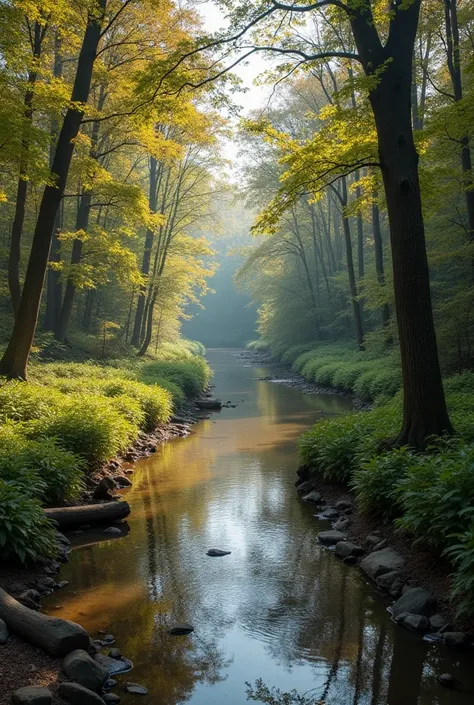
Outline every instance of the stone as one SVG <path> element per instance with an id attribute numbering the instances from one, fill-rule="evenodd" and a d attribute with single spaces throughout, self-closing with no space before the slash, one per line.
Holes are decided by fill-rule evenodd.
<path id="1" fill-rule="evenodd" d="M 352 508 L 352 501 L 348 499 L 341 499 L 335 503 L 335 508 L 341 511 Z"/>
<path id="2" fill-rule="evenodd" d="M 352 556 L 348 556 L 342 560 L 345 565 L 352 566 L 356 564 L 357 564 L 357 560 L 356 556 L 350 555 Z"/>
<path id="3" fill-rule="evenodd" d="M 103 530 L 103 533 L 109 535 L 121 535 L 122 533 L 122 531 L 117 527 L 111 526 Z"/>
<path id="4" fill-rule="evenodd" d="M 133 666 L 131 661 L 121 656 L 117 658 L 98 653 L 94 655 L 94 660 L 102 666 L 107 672 L 109 676 L 115 675 L 129 671 Z"/>
<path id="5" fill-rule="evenodd" d="M 384 573 L 376 578 L 376 583 L 378 588 L 388 593 L 394 597 L 400 596 L 402 591 L 403 586 L 403 582 L 402 575 L 399 571 L 395 570 L 387 573 Z"/>
<path id="6" fill-rule="evenodd" d="M 389 542 L 385 539 L 383 539 L 377 543 L 374 547 L 374 551 L 378 551 L 383 549 L 387 547 L 388 543 Z"/>
<path id="7" fill-rule="evenodd" d="M 120 475 L 114 478 L 116 483 L 119 487 L 128 487 L 132 486 L 132 483 L 129 478 L 124 475 Z"/>
<path id="8" fill-rule="evenodd" d="M 333 527 L 334 530 L 340 531 L 344 532 L 347 531 L 351 524 L 350 519 L 344 517 L 334 522 Z"/>
<path id="9" fill-rule="evenodd" d="M 212 548 L 207 551 L 206 554 L 207 555 L 211 557 L 219 557 L 229 555 L 231 554 L 231 551 L 224 550 L 220 549 L 216 549 Z"/>
<path id="10" fill-rule="evenodd" d="M 426 631 L 429 627 L 429 622 L 427 617 L 422 615 L 414 614 L 406 612 L 402 612 L 395 617 L 395 621 L 400 624 L 412 630 L 421 632 Z"/>
<path id="11" fill-rule="evenodd" d="M 297 492 L 306 494 L 310 492 L 314 489 L 314 483 L 308 480 L 304 481 L 299 483 L 297 487 Z"/>
<path id="12" fill-rule="evenodd" d="M 39 604 L 25 596 L 21 595 L 16 598 L 18 602 L 19 602 L 26 607 L 33 610 L 38 611 L 39 609 Z"/>
<path id="13" fill-rule="evenodd" d="M 38 603 L 41 599 L 41 594 L 38 590 L 34 589 L 28 589 L 23 592 L 19 595 L 18 599 L 24 599 L 31 600 L 36 603 Z"/>
<path id="14" fill-rule="evenodd" d="M 51 705 L 53 697 L 51 691 L 47 688 L 39 686 L 26 686 L 18 689 L 12 694 L 12 701 L 13 705 Z"/>
<path id="15" fill-rule="evenodd" d="M 66 546 L 70 546 L 70 540 L 62 533 L 58 531 L 56 531 L 56 540 L 60 543 Z"/>
<path id="16" fill-rule="evenodd" d="M 168 628 L 168 633 L 172 635 L 186 635 L 191 633 L 194 631 L 194 627 L 188 624 L 182 624 L 180 625 L 175 625 L 169 629 Z"/>
<path id="17" fill-rule="evenodd" d="M 448 687 L 453 687 L 454 685 L 454 678 L 452 674 L 448 673 L 443 673 L 438 676 L 438 680 L 443 686 Z"/>
<path id="18" fill-rule="evenodd" d="M 108 655 L 110 658 L 117 659 L 121 659 L 121 653 L 119 649 L 117 648 L 112 648 L 111 650 L 110 648 Z"/>
<path id="19" fill-rule="evenodd" d="M 462 647 L 466 644 L 467 638 L 465 633 L 461 632 L 443 632 L 443 641 L 445 646 L 451 648 L 457 648 Z"/>
<path id="20" fill-rule="evenodd" d="M 120 698 L 117 694 L 113 693 L 106 693 L 106 694 L 102 696 L 102 700 L 109 705 L 115 705 L 119 703 L 121 699 Z"/>
<path id="21" fill-rule="evenodd" d="M 328 508 L 324 510 L 320 516 L 321 519 L 325 519 L 330 520 L 336 519 L 339 517 L 339 513 L 336 509 L 332 507 L 328 507 Z"/>
<path id="22" fill-rule="evenodd" d="M 56 582 L 51 578 L 45 578 L 37 583 L 36 589 L 42 594 L 45 595 L 50 593 L 54 590 L 56 586 Z M 48 582 L 51 580 L 52 584 Z"/>
<path id="23" fill-rule="evenodd" d="M 443 631 L 448 631 L 449 624 L 447 620 L 443 615 L 439 614 L 433 614 L 429 619 L 431 629 L 438 632 Z"/>
<path id="24" fill-rule="evenodd" d="M 124 687 L 124 691 L 130 694 L 139 695 L 146 695 L 148 694 L 148 690 L 144 686 L 134 683 L 127 683 Z"/>
<path id="25" fill-rule="evenodd" d="M 117 685 L 117 681 L 114 679 L 108 679 L 106 683 L 104 684 L 104 688 L 105 690 L 109 690 L 116 686 Z"/>
<path id="26" fill-rule="evenodd" d="M 340 542 L 346 540 L 347 536 L 346 534 L 339 531 L 329 530 L 318 533 L 318 538 L 319 542 L 327 546 L 334 546 Z"/>
<path id="27" fill-rule="evenodd" d="M 67 677 L 88 689 L 99 692 L 109 676 L 109 672 L 100 664 L 96 660 L 92 659 L 86 651 L 78 649 L 72 652 L 65 657 L 63 663 L 63 670 Z"/>
<path id="28" fill-rule="evenodd" d="M 62 580 L 64 581 L 60 581 L 57 585 L 57 588 L 60 589 L 61 589 L 67 586 L 70 583 L 66 580 Z"/>
<path id="29" fill-rule="evenodd" d="M 304 496 L 303 499 L 305 501 L 311 503 L 319 504 L 322 500 L 322 496 L 318 491 L 314 490 Z"/>
<path id="30" fill-rule="evenodd" d="M 399 615 L 405 612 L 413 614 L 422 615 L 428 617 L 435 613 L 436 605 L 436 600 L 430 593 L 422 588 L 412 588 L 404 593 L 395 603 L 392 608 L 392 613 L 395 618 Z"/>
<path id="31" fill-rule="evenodd" d="M 405 563 L 403 557 L 392 548 L 388 547 L 380 551 L 373 552 L 363 558 L 361 562 L 361 569 L 374 581 L 381 575 L 393 571 L 399 571 L 403 570 Z"/>
<path id="32" fill-rule="evenodd" d="M 336 555 L 341 558 L 345 558 L 351 556 L 360 556 L 363 552 L 362 547 L 358 545 L 348 541 L 341 541 L 336 544 L 335 551 Z"/>
<path id="33" fill-rule="evenodd" d="M 375 549 L 375 546 L 380 543 L 381 539 L 381 537 L 377 535 L 373 534 L 366 536 L 365 544 L 368 549 Z"/>
<path id="34" fill-rule="evenodd" d="M 106 476 L 100 480 L 94 491 L 93 496 L 96 499 L 106 499 L 108 500 L 112 498 L 111 490 L 116 489 L 116 484 L 114 480 L 110 477 Z"/>
<path id="35" fill-rule="evenodd" d="M 9 634 L 8 629 L 6 624 L 1 618 L 0 620 L 0 645 L 4 645 L 8 642 Z"/>
<path id="36" fill-rule="evenodd" d="M 107 644 L 111 644 L 115 642 L 115 640 L 114 635 L 110 634 L 105 634 L 103 637 L 102 641 Z"/>
<path id="37" fill-rule="evenodd" d="M 26 587 L 23 583 L 15 581 L 16 582 L 12 582 L 8 590 L 9 594 L 13 595 L 17 595 L 22 593 L 26 591 Z"/>
<path id="38" fill-rule="evenodd" d="M 75 683 L 64 682 L 59 684 L 59 695 L 73 705 L 103 705 L 103 699 L 95 692 L 79 684 Z"/>

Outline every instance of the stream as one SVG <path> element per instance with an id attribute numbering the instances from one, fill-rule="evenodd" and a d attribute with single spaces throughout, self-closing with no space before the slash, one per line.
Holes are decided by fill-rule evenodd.
<path id="1" fill-rule="evenodd" d="M 171 705 L 187 701 L 193 705 L 243 705 L 246 701 L 246 683 L 258 679 L 286 691 L 293 689 L 323 699 L 329 705 L 466 705 L 473 702 L 474 678 L 471 654 L 451 654 L 392 624 L 386 609 L 389 603 L 375 592 L 357 568 L 347 567 L 317 541 L 317 532 L 331 527 L 314 516 L 315 509 L 298 499 L 294 485 L 297 463 L 296 440 L 305 429 L 329 415 L 348 413 L 352 403 L 337 395 L 304 395 L 300 390 L 256 378 L 273 374 L 271 368 L 250 366 L 231 351 L 208 351 L 216 397 L 237 404 L 193 426 L 193 435 L 161 445 L 154 456 L 136 462 L 132 488 L 122 493 L 132 507 L 128 535 L 118 539 L 98 538 L 97 530 L 69 536 L 75 548 L 60 574 L 70 585 L 46 599 L 44 607 L 51 614 L 79 622 L 96 638 L 100 630 L 113 634 L 121 653 L 135 663 L 132 671 L 117 678 L 147 686 L 149 696 L 126 695 L 115 689 L 124 704 Z M 194 634 L 179 637 L 168 635 L 168 627 L 187 622 L 195 627 Z M 454 690 L 443 688 L 436 679 L 442 672 L 453 673 L 461 688 Z M 218 559 L 205 556 L 209 548 L 228 549 L 232 554 Z"/>

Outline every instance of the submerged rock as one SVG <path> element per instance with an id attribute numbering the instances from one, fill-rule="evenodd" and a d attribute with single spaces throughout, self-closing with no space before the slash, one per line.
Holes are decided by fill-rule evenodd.
<path id="1" fill-rule="evenodd" d="M 403 557 L 392 548 L 385 548 L 385 549 L 371 553 L 362 559 L 361 564 L 362 569 L 374 582 L 380 575 L 394 571 L 399 571 L 403 570 L 405 563 Z"/>
<path id="2" fill-rule="evenodd" d="M 318 538 L 319 542 L 327 546 L 334 546 L 340 542 L 345 541 L 348 535 L 339 531 L 329 530 L 318 533 Z"/>
<path id="3" fill-rule="evenodd" d="M 405 612 L 413 614 L 422 615 L 429 618 L 435 612 L 436 606 L 436 600 L 430 593 L 422 588 L 412 588 L 404 593 L 395 603 L 392 608 L 392 613 L 395 618 L 399 615 Z"/>
<path id="4" fill-rule="evenodd" d="M 348 541 L 341 541 L 336 544 L 335 550 L 335 554 L 341 558 L 345 558 L 351 556 L 355 557 L 360 556 L 363 552 L 362 547 L 358 545 Z"/>
<path id="5" fill-rule="evenodd" d="M 229 555 L 231 554 L 231 551 L 224 550 L 220 549 L 216 549 L 212 548 L 207 551 L 206 555 L 207 555 L 211 557 L 219 557 Z"/>
<path id="6" fill-rule="evenodd" d="M 107 676 L 113 676 L 118 674 L 127 672 L 132 669 L 133 663 L 128 659 L 121 656 L 117 658 L 98 653 L 94 655 L 94 660 L 107 672 Z"/>
<path id="7" fill-rule="evenodd" d="M 400 624 L 414 631 L 422 632 L 426 631 L 429 627 L 429 622 L 426 616 L 406 612 L 402 612 L 395 617 L 395 621 Z"/>
<path id="8" fill-rule="evenodd" d="M 124 691 L 130 694 L 139 695 L 147 695 L 149 690 L 145 687 L 136 683 L 127 683 L 124 687 Z"/>
<path id="9" fill-rule="evenodd" d="M 192 625 L 186 624 L 182 624 L 180 625 L 176 625 L 167 630 L 170 635 L 187 635 L 193 632 L 194 632 L 194 627 Z"/>
<path id="10" fill-rule="evenodd" d="M 111 526 L 105 529 L 104 529 L 103 533 L 109 535 L 121 535 L 122 533 L 122 531 L 117 527 Z"/>
<path id="11" fill-rule="evenodd" d="M 393 597 L 397 597 L 402 594 L 403 582 L 402 575 L 399 571 L 396 570 L 380 575 L 376 578 L 376 583 L 378 588 L 388 593 Z"/>
<path id="12" fill-rule="evenodd" d="M 438 680 L 443 686 L 448 687 L 453 687 L 454 685 L 454 678 L 452 674 L 448 673 L 444 673 L 438 676 Z"/>
<path id="13" fill-rule="evenodd" d="M 12 701 L 13 705 L 51 705 L 53 697 L 51 691 L 47 688 L 39 686 L 26 686 L 18 689 L 12 694 Z"/>
<path id="14" fill-rule="evenodd" d="M 322 500 L 322 496 L 318 491 L 314 490 L 304 496 L 303 499 L 305 501 L 311 503 L 319 504 Z"/>
<path id="15" fill-rule="evenodd" d="M 431 629 L 438 632 L 447 631 L 450 626 L 447 619 L 443 615 L 439 614 L 433 614 L 429 619 Z"/>
<path id="16" fill-rule="evenodd" d="M 297 492 L 299 493 L 303 493 L 303 494 L 311 492 L 314 488 L 314 483 L 308 480 L 304 480 L 306 481 L 300 482 L 297 485 Z"/>
<path id="17" fill-rule="evenodd" d="M 351 522 L 348 518 L 344 517 L 334 522 L 333 527 L 334 530 L 345 532 L 350 527 L 351 523 Z"/>
<path id="18" fill-rule="evenodd" d="M 321 519 L 326 520 L 333 520 L 338 518 L 339 517 L 339 513 L 336 509 L 332 507 L 329 507 L 323 511 L 320 516 Z"/>
<path id="19" fill-rule="evenodd" d="M 461 632 L 443 632 L 443 639 L 444 645 L 450 648 L 459 648 L 465 646 L 467 642 L 467 637 L 465 633 Z"/>
<path id="20" fill-rule="evenodd" d="M 117 659 L 121 659 L 121 653 L 119 649 L 117 648 L 113 648 L 109 651 L 108 655 L 110 658 Z"/>

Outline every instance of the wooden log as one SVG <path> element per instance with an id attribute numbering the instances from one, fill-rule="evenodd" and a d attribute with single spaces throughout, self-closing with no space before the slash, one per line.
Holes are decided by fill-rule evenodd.
<path id="1" fill-rule="evenodd" d="M 222 401 L 219 399 L 212 398 L 214 399 L 198 399 L 193 402 L 201 409 L 204 410 L 218 410 L 222 408 Z"/>
<path id="2" fill-rule="evenodd" d="M 53 657 L 63 656 L 77 649 L 87 650 L 89 645 L 89 636 L 86 630 L 77 623 L 59 618 L 48 616 L 30 609 L 21 604 L 0 587 L 0 616 L 7 625 L 10 631 L 16 634 L 29 643 L 40 648 Z"/>
<path id="3" fill-rule="evenodd" d="M 66 528 L 80 524 L 101 523 L 109 522 L 126 518 L 130 513 L 130 507 L 127 501 L 115 501 L 102 504 L 98 504 L 72 507 L 52 508 L 44 510 L 47 517 L 51 520 L 57 523 L 60 528 Z"/>

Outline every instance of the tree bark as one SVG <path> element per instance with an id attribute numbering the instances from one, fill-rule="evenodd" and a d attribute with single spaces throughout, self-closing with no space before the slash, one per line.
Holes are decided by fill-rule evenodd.
<path id="1" fill-rule="evenodd" d="M 341 178 L 342 186 L 341 203 L 343 210 L 342 217 L 345 243 L 350 295 L 354 317 L 356 340 L 359 349 L 364 350 L 364 337 L 362 319 L 359 302 L 357 297 L 358 295 L 354 269 L 351 235 L 349 219 L 345 212 L 347 205 L 347 190 L 346 177 Z"/>
<path id="2" fill-rule="evenodd" d="M 376 273 L 378 281 L 381 286 L 385 286 L 385 278 L 383 256 L 383 243 L 380 222 L 380 217 L 379 208 L 377 202 L 377 194 L 373 193 L 372 212 L 372 221 L 374 244 Z M 382 324 L 385 326 L 388 324 L 390 316 L 389 308 L 388 304 L 384 304 L 381 309 Z"/>
<path id="3" fill-rule="evenodd" d="M 20 302 L 21 294 L 20 273 L 21 241 L 26 207 L 28 179 L 28 157 L 30 138 L 29 131 L 31 126 L 33 113 L 33 92 L 37 77 L 37 64 L 41 55 L 42 42 L 44 38 L 46 29 L 35 21 L 33 37 L 33 69 L 29 71 L 27 88 L 24 99 L 24 118 L 23 133 L 20 151 L 19 177 L 18 182 L 14 218 L 12 226 L 8 265 L 8 281 L 14 315 L 17 319 Z"/>
<path id="4" fill-rule="evenodd" d="M 37 324 L 40 303 L 48 261 L 56 215 L 63 195 L 74 149 L 74 141 L 79 131 L 84 111 L 80 106 L 87 102 L 90 89 L 93 68 L 101 33 L 101 26 L 107 0 L 98 0 L 99 11 L 89 15 L 88 21 L 79 57 L 71 98 L 71 104 L 66 113 L 58 139 L 57 147 L 51 170 L 57 183 L 45 186 L 33 237 L 33 241 L 18 312 L 9 343 L 0 362 L 0 374 L 12 378 L 27 379 L 27 364 Z"/>
<path id="5" fill-rule="evenodd" d="M 429 436 L 452 431 L 445 400 L 441 376 L 432 311 L 429 275 L 418 172 L 418 157 L 413 138 L 411 111 L 412 60 L 421 0 L 415 0 L 405 7 L 397 9 L 390 23 L 389 36 L 385 45 L 381 43 L 371 18 L 369 6 L 365 6 L 351 18 L 352 29 L 364 70 L 369 75 L 376 71 L 380 71 L 378 83 L 369 96 L 376 124 L 379 155 L 389 217 L 396 311 L 400 343 L 404 397 L 403 421 L 397 444 L 423 448 Z"/>

